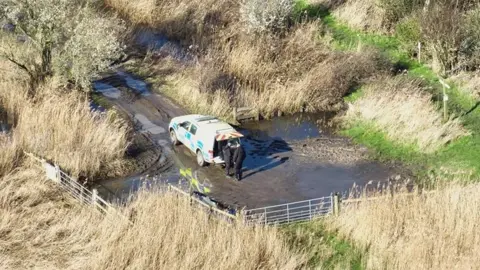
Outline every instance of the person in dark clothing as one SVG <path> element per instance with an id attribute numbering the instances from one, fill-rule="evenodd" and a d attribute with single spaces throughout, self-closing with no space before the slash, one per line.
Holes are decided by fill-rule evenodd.
<path id="1" fill-rule="evenodd" d="M 242 171 L 243 161 L 245 160 L 246 156 L 245 150 L 244 149 L 242 145 L 238 145 L 235 151 L 233 159 L 235 170 L 235 176 L 238 182 L 239 181 L 242 179 Z"/>
<path id="2" fill-rule="evenodd" d="M 225 172 L 227 177 L 229 177 L 231 176 L 230 171 L 230 169 L 232 165 L 232 156 L 231 154 L 232 152 L 230 143 L 227 143 L 223 148 L 222 150 L 225 163 Z"/>

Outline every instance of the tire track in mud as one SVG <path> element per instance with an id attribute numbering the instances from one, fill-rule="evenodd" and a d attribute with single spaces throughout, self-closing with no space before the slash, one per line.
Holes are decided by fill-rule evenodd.
<path id="1" fill-rule="evenodd" d="M 121 70 L 94 83 L 94 87 L 96 92 L 100 93 L 120 112 L 131 122 L 134 128 L 135 136 L 141 136 L 149 143 L 143 142 L 134 142 L 137 148 L 136 151 L 151 152 L 136 160 L 138 170 L 131 176 L 119 179 L 106 181 L 112 183 L 123 181 L 132 186 L 133 191 L 138 188 L 138 184 L 130 182 L 144 182 L 146 177 L 155 175 L 170 174 L 175 175 L 176 164 L 170 153 L 168 132 L 165 127 L 168 126 L 168 120 L 171 115 L 152 103 L 147 99 L 151 94 L 148 90 L 147 85 Z M 130 193 L 131 190 L 124 190 L 124 192 Z M 118 186 L 113 183 L 113 187 Z"/>

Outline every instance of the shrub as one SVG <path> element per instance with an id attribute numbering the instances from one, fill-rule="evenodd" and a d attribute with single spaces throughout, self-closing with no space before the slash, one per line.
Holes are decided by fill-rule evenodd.
<path id="1" fill-rule="evenodd" d="M 458 65 L 464 69 L 473 69 L 478 70 L 480 67 L 480 6 L 475 9 L 470 11 L 465 15 L 464 20 L 463 26 L 464 34 L 459 50 L 459 63 Z"/>
<path id="2" fill-rule="evenodd" d="M 385 10 L 385 22 L 389 28 L 395 26 L 395 24 L 412 13 L 414 11 L 418 9 L 423 7 L 425 3 L 425 0 L 379 0 L 379 6 Z"/>
<path id="3" fill-rule="evenodd" d="M 45 79 L 54 75 L 60 75 L 66 80 L 70 80 L 87 89 L 91 77 L 106 69 L 110 63 L 116 59 L 121 51 L 120 43 L 116 38 L 117 34 L 122 28 L 120 22 L 113 18 L 106 19 L 94 11 L 92 5 L 89 0 L 76 1 L 72 0 L 26 0 L 24 1 L 4 1 L 0 18 L 14 25 L 12 31 L 3 31 L 0 35 L 1 42 L 0 51 L 0 56 L 14 64 L 28 75 L 30 79 L 31 94 Z"/>
<path id="4" fill-rule="evenodd" d="M 346 1 L 338 1 L 342 4 L 337 8 L 334 11 L 335 16 L 350 26 L 361 30 L 374 31 L 382 31 L 387 30 L 384 24 L 386 18 L 386 14 L 385 10 L 378 5 L 376 0 L 348 0 Z"/>
<path id="5" fill-rule="evenodd" d="M 421 32 L 420 25 L 416 16 L 412 16 L 407 18 L 406 18 L 397 24 L 395 34 L 396 32 L 396 36 L 400 42 L 402 50 L 411 55 L 413 55 L 418 52 L 417 48 L 418 44 L 421 40 Z"/>
<path id="6" fill-rule="evenodd" d="M 293 0 L 244 0 L 241 5 L 240 10 L 241 18 L 246 28 L 247 32 L 256 32 L 258 33 L 265 32 L 269 30 L 275 31 L 280 30 L 286 27 L 287 22 L 293 11 L 295 3 Z"/>
<path id="7" fill-rule="evenodd" d="M 469 58 L 477 55 L 478 45 L 477 46 L 478 38 L 470 35 L 477 35 L 480 22 L 478 22 L 479 18 L 475 11 L 468 13 L 479 0 L 464 0 L 460 1 L 454 0 L 443 0 L 434 2 L 427 7 L 425 11 L 418 14 L 421 25 L 421 29 L 422 37 L 426 44 L 433 61 L 433 68 L 439 73 L 444 74 L 463 69 L 468 68 L 471 62 Z"/>

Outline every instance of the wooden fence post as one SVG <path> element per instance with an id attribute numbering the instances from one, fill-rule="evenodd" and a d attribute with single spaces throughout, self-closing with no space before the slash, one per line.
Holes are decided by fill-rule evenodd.
<path id="1" fill-rule="evenodd" d="M 339 215 L 340 211 L 340 200 L 339 195 L 340 194 L 336 193 L 333 196 L 332 205 L 333 203 L 333 214 L 335 215 Z"/>
<path id="2" fill-rule="evenodd" d="M 289 209 L 289 204 L 287 204 L 287 223 L 291 222 L 290 221 L 290 217 L 289 214 L 290 216 Z"/>
<path id="3" fill-rule="evenodd" d="M 311 200 L 309 200 L 309 219 L 312 220 L 312 209 Z"/>
<path id="4" fill-rule="evenodd" d="M 59 166 L 56 164 L 54 164 L 55 168 L 56 175 L 57 179 L 57 183 L 61 183 L 61 172 Z"/>
<path id="5" fill-rule="evenodd" d="M 98 191 L 97 189 L 93 189 L 92 192 L 92 204 L 95 208 L 96 207 L 98 199 Z"/>
<path id="6" fill-rule="evenodd" d="M 417 54 L 418 52 L 417 58 L 418 56 L 418 62 L 421 63 L 421 52 L 422 46 L 420 40 L 418 43 L 418 50 Z"/>
<path id="7" fill-rule="evenodd" d="M 268 225 L 267 215 L 267 211 L 265 207 L 264 211 L 264 215 L 265 223 L 264 221 L 265 225 Z"/>

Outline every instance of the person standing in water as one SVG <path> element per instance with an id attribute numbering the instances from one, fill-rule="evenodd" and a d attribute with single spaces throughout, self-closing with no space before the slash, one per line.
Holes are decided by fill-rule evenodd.
<path id="1" fill-rule="evenodd" d="M 237 181 L 240 181 L 242 178 L 242 171 L 243 161 L 245 160 L 246 156 L 245 150 L 241 144 L 238 144 L 238 145 L 236 148 L 233 158 L 234 165 L 235 171 L 235 176 Z"/>

